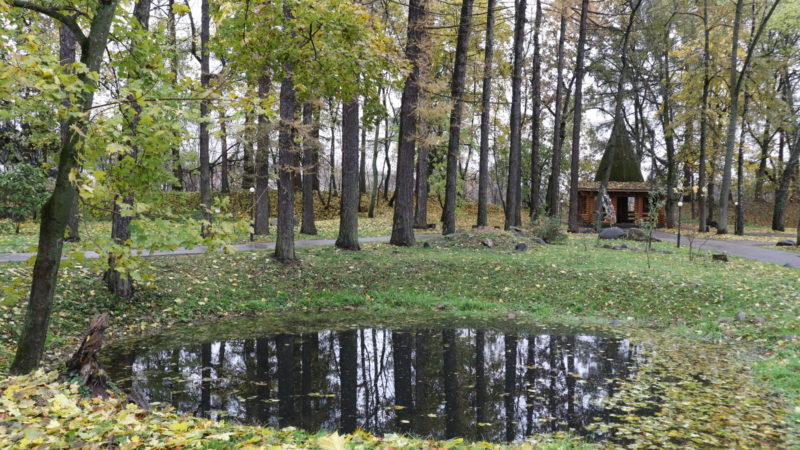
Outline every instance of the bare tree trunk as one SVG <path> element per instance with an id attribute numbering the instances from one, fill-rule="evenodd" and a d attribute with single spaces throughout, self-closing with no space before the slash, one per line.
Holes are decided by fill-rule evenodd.
<path id="1" fill-rule="evenodd" d="M 70 65 L 74 63 L 76 59 L 76 43 L 75 38 L 67 26 L 60 24 L 59 29 L 59 51 L 60 65 L 65 66 Z M 70 213 L 68 224 L 68 232 L 66 241 L 71 242 L 76 242 L 80 241 L 79 228 L 79 196 L 75 194 Z M 62 147 L 67 139 L 67 122 L 63 120 L 60 124 L 60 140 Z M 71 105 L 69 98 L 65 98 L 61 104 L 68 109 Z"/>
<path id="2" fill-rule="evenodd" d="M 581 126 L 582 116 L 582 99 L 583 97 L 582 86 L 584 74 L 584 58 L 586 42 L 586 32 L 589 4 L 589 0 L 582 0 L 578 46 L 577 50 L 575 70 L 574 74 L 575 80 L 575 91 L 571 158 L 569 204 L 569 215 L 568 223 L 569 231 L 575 233 L 579 232 L 578 195 Z"/>
<path id="3" fill-rule="evenodd" d="M 675 153 L 675 144 L 674 133 L 671 128 L 672 117 L 671 88 L 671 73 L 669 65 L 669 52 L 672 46 L 670 38 L 670 27 L 668 25 L 664 35 L 665 41 L 663 53 L 663 64 L 662 103 L 661 120 L 665 139 L 667 166 L 667 188 L 665 210 L 666 208 L 666 226 L 673 229 L 675 225 L 675 197 L 674 190 L 676 182 Z"/>
<path id="4" fill-rule="evenodd" d="M 180 61 L 178 50 L 177 31 L 176 25 L 177 23 L 175 11 L 173 9 L 176 0 L 168 0 L 167 8 L 168 20 L 167 25 L 169 38 L 170 54 L 170 69 L 172 73 L 172 82 L 173 86 L 177 86 Z M 180 145 L 175 145 L 172 149 L 172 169 L 173 175 L 176 181 L 171 190 L 181 191 L 184 189 L 183 184 L 184 175 L 180 155 Z"/>
<path id="5" fill-rule="evenodd" d="M 76 167 L 76 159 L 83 144 L 83 135 L 87 126 L 83 121 L 89 114 L 68 119 L 66 140 L 62 146 L 58 160 L 58 170 L 53 191 L 42 209 L 37 254 L 33 269 L 30 294 L 25 319 L 18 341 L 14 360 L 9 370 L 10 374 L 23 374 L 34 370 L 39 364 L 44 350 L 63 247 L 63 239 L 76 191 L 69 179 L 72 169 Z M 81 61 L 91 74 L 98 72 L 105 52 L 109 32 L 119 0 L 97 2 L 91 21 L 92 25 L 88 36 L 74 36 L 82 46 Z M 85 87 L 77 97 L 82 112 L 88 112 L 92 108 L 95 82 L 88 74 L 82 74 L 78 77 Z"/>
<path id="6" fill-rule="evenodd" d="M 366 135 L 367 127 L 363 124 L 361 124 L 361 141 L 359 163 L 358 184 L 359 182 L 359 200 L 361 195 L 366 193 Z M 359 201 L 359 209 L 360 207 L 360 199 Z"/>
<path id="7" fill-rule="evenodd" d="M 487 25 L 484 58 L 482 89 L 481 118 L 480 133 L 479 182 L 477 226 L 482 227 L 488 225 L 489 167 L 489 138 L 491 90 L 494 41 L 494 11 L 497 0 L 487 0 Z"/>
<path id="8" fill-rule="evenodd" d="M 540 143 L 541 139 L 540 131 L 541 119 L 541 62 L 540 33 L 542 18 L 542 13 L 541 0 L 536 0 L 536 15 L 534 25 L 533 44 L 534 48 L 533 52 L 532 84 L 531 91 L 532 101 L 531 160 L 530 217 L 532 222 L 538 219 L 541 197 Z"/>
<path id="9" fill-rule="evenodd" d="M 408 21 L 406 57 L 412 65 L 412 70 L 407 79 L 402 94 L 400 116 L 400 131 L 395 192 L 396 200 L 393 218 L 393 225 L 390 243 L 399 246 L 412 246 L 416 243 L 413 228 L 414 217 L 413 212 L 414 166 L 415 147 L 417 132 L 417 108 L 419 96 L 419 86 L 421 67 L 421 47 L 426 40 L 425 28 L 425 19 L 427 0 L 410 0 Z"/>
<path id="10" fill-rule="evenodd" d="M 414 227 L 420 229 L 428 229 L 427 212 L 428 197 L 429 159 L 431 149 L 429 143 L 423 141 L 420 143 L 416 169 L 416 184 L 415 195 L 416 199 L 415 208 L 415 223 Z M 427 136 L 430 129 L 428 123 L 424 123 L 419 127 L 425 130 L 424 135 Z"/>
<path id="11" fill-rule="evenodd" d="M 358 238 L 358 210 L 360 193 L 359 188 L 359 105 L 358 101 L 355 97 L 343 105 L 342 112 L 342 168 L 341 183 L 342 191 L 340 205 L 340 222 L 339 233 L 335 245 L 339 248 L 356 251 L 360 249 Z"/>
<path id="12" fill-rule="evenodd" d="M 547 201 L 548 216 L 557 218 L 559 214 L 559 196 L 561 153 L 562 146 L 561 131 L 562 113 L 563 107 L 562 96 L 563 90 L 564 50 L 567 21 L 567 6 L 565 2 L 562 6 L 557 57 L 557 71 L 555 103 L 554 130 L 553 148 L 551 164 L 551 175 L 548 182 Z"/>
<path id="13" fill-rule="evenodd" d="M 521 85 L 522 81 L 521 72 L 524 55 L 523 51 L 526 9 L 526 0 L 517 0 L 515 10 L 515 22 L 513 51 L 514 55 L 512 73 L 512 98 L 510 118 L 510 140 L 509 167 L 506 200 L 505 221 L 504 227 L 506 230 L 513 226 L 521 226 L 521 130 L 522 126 L 521 107 Z"/>
<path id="14" fill-rule="evenodd" d="M 319 128 L 316 124 L 315 115 L 318 115 L 316 108 L 312 103 L 309 102 L 303 105 L 303 125 L 308 129 L 303 141 L 303 175 L 302 182 L 303 186 L 302 201 L 302 220 L 300 232 L 304 234 L 313 235 L 317 234 L 315 223 L 313 192 L 313 182 L 318 168 L 314 165 L 314 154 L 318 153 L 319 143 Z"/>
<path id="15" fill-rule="evenodd" d="M 699 147 L 700 151 L 698 166 L 699 175 L 698 180 L 699 187 L 698 192 L 698 232 L 708 232 L 707 217 L 707 200 L 708 194 L 706 191 L 706 163 L 708 124 L 708 100 L 710 88 L 710 37 L 708 4 L 708 0 L 703 0 L 703 16 L 704 38 L 703 63 L 704 79 L 703 84 L 701 106 L 700 139 Z"/>
<path id="16" fill-rule="evenodd" d="M 726 150 L 723 171 L 723 177 L 720 195 L 717 234 L 727 234 L 728 214 L 728 196 L 730 191 L 732 167 L 733 151 L 735 143 L 735 134 L 737 125 L 739 102 L 739 90 L 737 62 L 739 46 L 739 33 L 744 0 L 737 0 L 736 5 L 732 39 L 732 49 L 730 57 L 730 79 L 729 81 L 730 93 L 729 119 L 726 143 Z"/>
<path id="17" fill-rule="evenodd" d="M 375 132 L 373 142 L 372 167 L 372 182 L 368 215 L 369 218 L 374 218 L 379 188 L 378 171 L 378 166 L 377 159 L 379 150 L 380 120 L 375 123 Z M 384 94 L 383 100 L 385 108 L 385 92 Z"/>
<path id="18" fill-rule="evenodd" d="M 251 157 L 255 160 L 254 169 L 256 173 L 255 182 L 254 235 L 266 235 L 270 233 L 269 226 L 270 199 L 269 192 L 269 158 L 270 136 L 268 121 L 266 114 L 258 114 L 256 134 L 257 154 L 252 156 L 252 142 L 249 142 Z M 266 98 L 271 87 L 271 77 L 266 73 L 259 75 L 258 84 L 258 96 L 260 100 Z M 252 177 L 250 183 L 252 187 Z M 250 141 L 249 137 L 245 140 Z"/>
<path id="19" fill-rule="evenodd" d="M 203 217 L 206 222 L 202 231 L 205 236 L 208 232 L 208 228 L 211 220 L 212 193 L 209 149 L 209 134 L 207 121 L 209 104 L 208 100 L 203 99 L 200 103 L 199 148 L 200 170 L 200 188 L 201 206 Z M 200 71 L 201 87 L 204 91 L 209 88 L 210 76 L 210 61 L 208 45 L 210 29 L 209 0 L 201 0 L 201 28 Z"/>
<path id="20" fill-rule="evenodd" d="M 735 224 L 735 235 L 744 236 L 744 153 L 745 139 L 747 124 L 747 116 L 750 98 L 745 87 L 743 110 L 742 125 L 740 135 L 740 140 L 738 148 L 737 169 L 737 194 Z"/>
<path id="21" fill-rule="evenodd" d="M 295 132 L 295 91 L 292 73 L 293 69 L 292 63 L 286 62 L 283 67 L 284 77 L 281 84 L 280 99 L 279 165 L 278 210 L 278 229 L 275 250 L 275 258 L 284 263 L 296 261 L 294 241 L 294 224 L 295 220 L 294 207 L 294 181 L 293 172 L 296 168 L 292 166 L 296 159 L 296 150 L 294 142 Z M 292 14 L 289 6 L 283 5 L 284 16 L 288 19 L 292 19 Z"/>
<path id="22" fill-rule="evenodd" d="M 389 120 L 387 116 L 385 127 L 385 134 L 387 138 L 384 142 L 384 146 L 385 162 L 387 168 L 385 180 L 385 184 L 383 193 L 383 197 L 385 201 L 389 200 L 388 194 L 390 186 L 391 175 L 392 169 L 390 155 L 390 144 L 388 139 L 389 131 Z"/>
<path id="23" fill-rule="evenodd" d="M 247 111 L 244 118 L 244 127 L 241 134 L 241 144 L 243 151 L 242 169 L 243 167 L 241 189 L 248 190 L 256 185 L 256 174 L 257 158 L 254 151 L 253 127 L 256 126 L 256 142 L 258 139 L 258 128 L 260 125 L 260 115 L 257 126 L 253 124 L 253 114 Z"/>
<path id="24" fill-rule="evenodd" d="M 447 235 L 455 232 L 455 217 L 456 209 L 458 156 L 460 149 L 460 135 L 463 106 L 464 87 L 466 72 L 469 38 L 471 30 L 473 0 L 463 0 L 460 15 L 453 74 L 451 85 L 451 95 L 453 103 L 453 108 L 450 116 L 449 137 L 447 156 L 445 203 L 443 214 L 442 234 Z"/>
<path id="25" fill-rule="evenodd" d="M 334 193 L 337 189 L 335 174 L 335 130 L 337 126 L 337 122 L 338 104 L 334 106 L 334 104 L 330 102 L 329 108 L 331 111 L 331 140 L 329 164 L 329 181 L 328 204 L 329 206 Z"/>
<path id="26" fill-rule="evenodd" d="M 221 112 L 220 117 L 220 138 L 221 160 L 221 180 L 220 189 L 222 193 L 230 193 L 229 172 L 229 162 L 227 142 L 227 124 L 226 117 Z"/>

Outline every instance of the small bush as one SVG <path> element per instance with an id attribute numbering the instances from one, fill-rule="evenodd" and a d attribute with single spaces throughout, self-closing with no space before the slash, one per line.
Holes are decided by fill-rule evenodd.
<path id="1" fill-rule="evenodd" d="M 22 163 L 16 165 L 8 172 L 0 173 L 0 217 L 9 217 L 15 224 L 15 232 L 19 234 L 19 226 L 22 221 L 36 214 L 45 202 L 47 198 L 46 184 L 47 178 L 43 169 Z"/>
<path id="2" fill-rule="evenodd" d="M 532 231 L 535 236 L 545 241 L 546 243 L 551 244 L 564 243 L 567 239 L 567 235 L 561 229 L 561 222 L 556 218 L 539 218 L 532 228 Z"/>

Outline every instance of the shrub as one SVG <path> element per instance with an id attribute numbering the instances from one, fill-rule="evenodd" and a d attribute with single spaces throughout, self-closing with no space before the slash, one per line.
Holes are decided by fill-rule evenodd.
<path id="1" fill-rule="evenodd" d="M 25 218 L 30 217 L 37 213 L 47 199 L 46 184 L 47 177 L 44 171 L 28 164 L 21 163 L 16 165 L 9 171 L 0 174 L 0 217 L 8 217 L 15 223 L 15 232 L 19 233 L 19 225 Z"/>
<path id="2" fill-rule="evenodd" d="M 537 222 L 533 225 L 532 230 L 533 234 L 547 243 L 551 244 L 561 243 L 567 240 L 567 235 L 561 229 L 561 222 L 556 218 L 546 218 L 544 217 L 537 220 Z"/>

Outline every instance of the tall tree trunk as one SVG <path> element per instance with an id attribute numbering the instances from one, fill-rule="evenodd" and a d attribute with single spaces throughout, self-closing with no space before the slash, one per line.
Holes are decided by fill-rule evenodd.
<path id="1" fill-rule="evenodd" d="M 429 193 L 428 189 L 429 167 L 429 159 L 431 147 L 429 143 L 422 141 L 419 147 L 419 153 L 417 157 L 416 174 L 416 183 L 415 196 L 416 200 L 415 207 L 414 227 L 420 229 L 428 229 L 427 210 L 428 199 Z M 420 127 L 423 131 L 423 135 L 427 137 L 431 127 L 426 123 L 421 123 Z"/>
<path id="2" fill-rule="evenodd" d="M 270 134 L 267 116 L 263 113 L 258 115 L 256 133 L 257 155 L 252 155 L 252 140 L 246 137 L 246 142 L 250 142 L 251 161 L 255 160 L 253 166 L 256 173 L 255 182 L 254 229 L 254 235 L 266 235 L 270 233 L 269 226 L 270 198 L 269 193 L 269 158 Z M 266 99 L 272 84 L 269 74 L 263 73 L 258 77 L 258 96 L 260 100 Z M 253 181 L 251 177 L 250 181 L 251 187 Z"/>
<path id="3" fill-rule="evenodd" d="M 211 219 L 211 204 L 212 200 L 209 143 L 208 117 L 209 101 L 204 99 L 200 103 L 199 146 L 200 172 L 200 195 L 202 214 L 206 223 L 203 227 L 203 235 L 207 235 Z M 201 90 L 207 91 L 210 83 L 210 59 L 208 46 L 210 29 L 209 0 L 201 0 L 200 69 Z"/>
<path id="4" fill-rule="evenodd" d="M 253 114 L 247 111 L 244 118 L 244 127 L 241 134 L 241 145 L 243 150 L 242 169 L 243 167 L 241 188 L 246 191 L 255 186 L 257 159 L 254 151 L 253 128 L 261 125 L 253 125 Z M 258 139 L 258 128 L 256 131 L 256 142 Z M 258 123 L 260 124 L 260 117 Z"/>
<path id="5" fill-rule="evenodd" d="M 708 192 L 707 194 L 706 166 L 708 130 L 708 101 L 710 89 L 710 37 L 708 3 L 709 0 L 703 0 L 703 15 L 704 39 L 703 62 L 703 86 L 701 100 L 701 111 L 700 134 L 698 170 L 699 173 L 698 178 L 698 232 L 708 232 L 707 217 L 707 204 Z"/>
<path id="6" fill-rule="evenodd" d="M 335 243 L 336 247 L 348 250 L 360 250 L 358 239 L 358 218 L 359 196 L 359 104 L 357 98 L 353 98 L 342 106 L 342 170 L 341 181 L 342 191 L 340 205 L 340 225 L 338 237 Z"/>
<path id="7" fill-rule="evenodd" d="M 515 15 L 514 40 L 513 49 L 514 56 L 512 72 L 512 98 L 510 118 L 510 139 L 509 168 L 506 198 L 505 221 L 504 227 L 506 230 L 513 226 L 521 226 L 521 130 L 522 126 L 521 107 L 521 87 L 522 81 L 521 72 L 524 55 L 523 51 L 526 9 L 526 0 L 516 0 Z"/>
<path id="8" fill-rule="evenodd" d="M 221 192 L 226 194 L 230 192 L 229 173 L 229 160 L 227 142 L 227 120 L 223 113 L 220 113 L 220 139 L 221 161 L 221 181 L 220 188 Z"/>
<path id="9" fill-rule="evenodd" d="M 95 81 L 86 73 L 78 76 L 84 88 L 78 96 L 80 107 L 86 114 L 68 119 L 66 138 L 59 155 L 58 170 L 54 188 L 50 197 L 42 208 L 37 255 L 34 265 L 28 305 L 14 360 L 9 370 L 10 374 L 23 374 L 32 371 L 39 365 L 44 349 L 63 246 L 63 239 L 76 191 L 69 179 L 72 169 L 76 167 L 76 159 L 83 144 L 83 138 L 87 125 L 84 121 L 93 105 Z M 119 0 L 96 3 L 89 36 L 75 36 L 77 41 L 82 45 L 81 62 L 92 73 L 98 73 L 105 51 L 109 32 Z M 18 5 L 12 1 L 12 7 Z"/>
<path id="10" fill-rule="evenodd" d="M 329 181 L 328 204 L 329 206 L 334 193 L 337 189 L 335 174 L 335 133 L 334 131 L 337 127 L 338 104 L 334 106 L 334 104 L 330 102 L 329 107 L 331 111 L 331 141 L 329 163 Z"/>
<path id="11" fill-rule="evenodd" d="M 387 116 L 385 123 L 385 130 L 384 151 L 385 159 L 384 159 L 387 169 L 386 173 L 385 184 L 383 192 L 383 197 L 385 201 L 389 200 L 388 194 L 390 186 L 391 175 L 392 169 L 390 155 L 390 144 L 388 139 L 389 133 L 389 119 Z M 394 121 L 395 117 L 391 120 Z"/>
<path id="12" fill-rule="evenodd" d="M 675 225 L 675 197 L 674 190 L 676 183 L 675 152 L 675 143 L 674 132 L 671 128 L 672 117 L 671 88 L 671 76 L 669 56 L 669 51 L 671 50 L 670 29 L 668 25 L 665 31 L 665 47 L 663 53 L 663 65 L 662 98 L 661 118 L 666 148 L 667 170 L 666 202 L 665 206 L 666 212 L 666 226 L 673 229 Z"/>
<path id="13" fill-rule="evenodd" d="M 168 0 L 167 10 L 168 18 L 167 25 L 169 38 L 170 54 L 170 70 L 172 74 L 172 82 L 173 86 L 177 86 L 179 75 L 180 58 L 179 58 L 177 34 L 177 21 L 175 12 L 173 8 L 176 0 Z M 172 170 L 175 181 L 172 187 L 173 190 L 180 191 L 184 190 L 183 183 L 184 175 L 180 155 L 180 145 L 175 145 L 172 149 Z"/>
<path id="14" fill-rule="evenodd" d="M 59 53 L 60 65 L 65 66 L 72 65 L 76 59 L 76 43 L 75 38 L 72 33 L 66 25 L 60 23 L 59 30 Z M 76 242 L 80 241 L 79 228 L 79 196 L 75 194 L 70 213 L 68 224 L 68 232 L 66 241 L 71 242 Z M 63 146 L 67 138 L 67 122 L 63 120 L 60 124 L 60 145 Z M 61 104 L 68 109 L 71 105 L 69 98 L 65 98 Z"/>
<path id="15" fill-rule="evenodd" d="M 379 188 L 378 171 L 378 165 L 377 161 L 379 149 L 380 124 L 380 120 L 376 122 L 373 143 L 372 166 L 372 182 L 368 215 L 369 218 L 374 218 Z M 384 106 L 385 108 L 385 93 L 383 97 Z"/>
<path id="16" fill-rule="evenodd" d="M 361 141 L 359 163 L 358 181 L 359 185 L 359 200 L 361 195 L 366 193 L 366 136 L 367 128 L 365 124 L 361 124 Z M 360 207 L 360 200 L 359 205 Z"/>
<path id="17" fill-rule="evenodd" d="M 129 228 L 133 216 L 121 214 L 123 205 L 128 209 L 132 209 L 134 202 L 134 195 L 129 192 L 124 192 L 115 198 L 112 214 L 112 225 L 111 238 L 118 249 L 129 248 L 131 235 Z M 108 268 L 104 276 L 107 287 L 117 298 L 129 300 L 133 298 L 134 290 L 132 277 L 127 273 L 118 271 L 116 266 L 118 254 L 116 250 L 109 253 Z M 139 0 L 135 3 L 133 15 L 141 28 L 146 31 L 149 23 L 151 0 Z M 129 126 L 128 132 L 131 137 L 135 137 L 138 133 L 138 128 L 142 108 L 135 99 L 130 98 L 132 105 L 132 116 L 127 122 Z M 127 156 L 136 159 L 139 150 L 134 144 L 129 155 L 120 155 L 120 159 Z M 131 48 L 136 48 L 137 42 L 130 42 Z M 135 71 L 130 75 L 134 79 L 139 75 Z"/>
<path id="18" fill-rule="evenodd" d="M 582 117 L 582 99 L 583 97 L 582 86 L 584 74 L 584 56 L 585 52 L 587 20 L 589 5 L 589 0 L 582 0 L 578 46 L 577 50 L 575 70 L 574 74 L 575 80 L 575 89 L 571 160 L 570 177 L 569 208 L 568 222 L 569 230 L 576 234 L 579 230 L 578 192 L 579 174 L 581 125 Z"/>
<path id="19" fill-rule="evenodd" d="M 566 3 L 563 3 L 561 12 L 560 27 L 557 57 L 557 71 L 555 103 L 554 128 L 554 133 L 552 157 L 551 162 L 551 175 L 548 182 L 547 201 L 548 216 L 557 218 L 559 214 L 559 196 L 561 153 L 562 146 L 561 131 L 561 127 L 563 106 L 562 97 L 563 89 L 564 55 L 565 38 L 567 25 L 567 8 Z"/>
<path id="20" fill-rule="evenodd" d="M 469 38 L 471 30 L 473 0 L 463 0 L 460 15 L 453 74 L 451 85 L 451 95 L 453 103 L 453 108 L 450 116 L 449 137 L 447 156 L 445 204 L 443 215 L 443 222 L 442 231 L 444 235 L 455 233 L 455 218 L 456 208 L 458 159 L 460 148 L 460 136 L 463 105 L 464 87 L 466 72 Z"/>
<path id="21" fill-rule="evenodd" d="M 540 132 L 541 120 L 541 62 L 540 33 L 542 18 L 542 13 L 541 0 L 536 0 L 536 13 L 534 25 L 533 43 L 532 80 L 531 92 L 532 100 L 531 148 L 530 213 L 531 222 L 537 221 L 540 210 L 541 192 L 540 147 L 541 136 Z"/>
<path id="22" fill-rule="evenodd" d="M 732 174 L 732 163 L 735 144 L 739 102 L 739 95 L 742 90 L 750 61 L 753 55 L 760 36 L 771 16 L 781 0 L 774 0 L 770 8 L 760 22 L 757 30 L 751 38 L 741 71 L 737 69 L 738 38 L 744 0 L 737 0 L 735 17 L 733 27 L 730 76 L 730 97 L 729 118 L 726 142 L 726 149 L 722 185 L 720 195 L 717 234 L 726 234 L 728 221 L 728 201 L 730 193 Z"/>
<path id="23" fill-rule="evenodd" d="M 302 220 L 300 232 L 304 234 L 313 235 L 317 234 L 315 223 L 313 192 L 313 183 L 317 170 L 314 155 L 318 153 L 319 143 L 319 128 L 316 124 L 316 117 L 318 113 L 313 103 L 308 102 L 303 105 L 303 124 L 307 129 L 303 142 L 303 176 L 302 181 L 303 185 L 302 204 Z"/>
<path id="24" fill-rule="evenodd" d="M 750 98 L 745 87 L 743 108 L 742 125 L 740 133 L 740 139 L 738 147 L 737 170 L 737 197 L 735 215 L 735 235 L 744 236 L 744 150 L 747 125 L 747 117 Z"/>
<path id="25" fill-rule="evenodd" d="M 489 143 L 491 90 L 494 42 L 494 11 L 497 0 L 487 0 L 487 25 L 484 58 L 482 89 L 481 116 L 480 132 L 479 181 L 477 226 L 483 227 L 488 225 L 489 166 Z"/>
<path id="26" fill-rule="evenodd" d="M 730 58 L 730 76 L 729 80 L 730 92 L 730 100 L 725 158 L 723 170 L 723 177 L 720 195 L 717 234 L 726 234 L 728 221 L 728 197 L 730 192 L 732 163 L 738 115 L 740 89 L 739 89 L 737 64 L 739 45 L 739 32 L 741 23 L 742 9 L 744 4 L 744 0 L 737 0 L 733 25 L 732 46 Z"/>
<path id="27" fill-rule="evenodd" d="M 410 0 L 405 55 L 412 65 L 412 70 L 405 82 L 401 100 L 397 169 L 395 190 L 396 200 L 394 211 L 392 232 L 390 244 L 400 246 L 411 246 L 415 245 L 413 204 L 415 147 L 417 134 L 417 108 L 419 96 L 419 85 L 421 69 L 421 47 L 427 39 L 425 31 L 425 19 L 427 0 Z M 388 175 L 387 177 L 387 192 L 388 190 Z"/>
<path id="28" fill-rule="evenodd" d="M 294 181 L 293 172 L 296 168 L 292 166 L 296 160 L 296 150 L 294 142 L 295 132 L 295 92 L 293 78 L 293 63 L 285 62 L 283 68 L 284 76 L 281 84 L 280 101 L 279 164 L 278 206 L 277 239 L 275 249 L 275 258 L 283 263 L 296 261 L 294 238 L 294 224 L 295 220 L 294 207 Z M 288 5 L 284 5 L 283 9 L 284 15 L 287 19 L 292 20 L 292 13 Z"/>

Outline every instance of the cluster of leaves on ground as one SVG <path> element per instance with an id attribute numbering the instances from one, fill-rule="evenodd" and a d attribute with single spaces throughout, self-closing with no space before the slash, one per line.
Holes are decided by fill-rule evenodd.
<path id="1" fill-rule="evenodd" d="M 326 450 L 381 448 L 391 449 L 396 448 L 481 448 L 488 449 L 504 447 L 486 443 L 469 443 L 459 439 L 444 441 L 433 441 L 392 434 L 379 437 L 360 431 L 346 436 L 328 432 L 308 433 L 292 428 L 278 430 L 270 428 L 238 425 L 174 413 L 170 408 L 145 411 L 117 396 L 106 399 L 80 397 L 78 385 L 58 381 L 58 373 L 40 371 L 24 377 L 10 377 L 0 380 L 0 447 L 28 448 L 41 447 L 101 448 L 106 447 L 125 449 L 148 448 L 264 448 L 272 449 L 315 448 Z M 579 448 L 581 444 L 567 436 L 560 435 L 544 437 L 513 446 L 518 449 L 547 448 Z"/>

